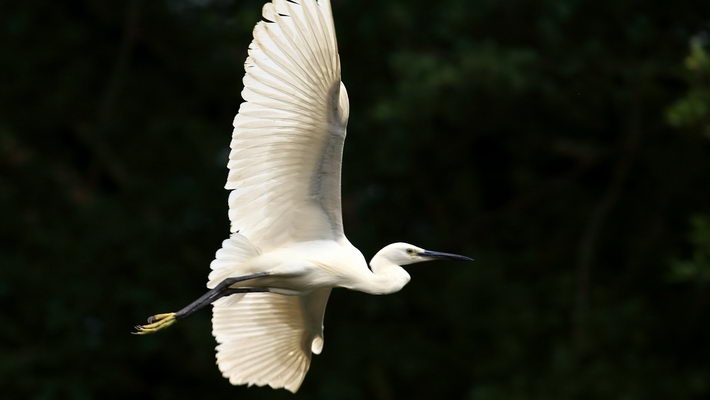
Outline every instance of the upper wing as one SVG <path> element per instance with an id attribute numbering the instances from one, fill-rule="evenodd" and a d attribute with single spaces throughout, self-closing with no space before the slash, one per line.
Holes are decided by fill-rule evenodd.
<path id="1" fill-rule="evenodd" d="M 347 94 L 340 80 L 340 66 L 335 33 L 329 0 L 274 0 L 263 7 L 263 20 L 256 25 L 245 66 L 243 102 L 235 119 L 226 188 L 233 190 L 229 197 L 229 214 L 232 232 L 240 231 L 263 251 L 291 240 L 336 239 L 343 235 L 340 196 L 340 169 L 349 108 Z"/>

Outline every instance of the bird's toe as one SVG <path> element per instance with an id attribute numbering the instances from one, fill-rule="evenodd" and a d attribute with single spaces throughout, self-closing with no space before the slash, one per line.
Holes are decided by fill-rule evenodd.
<path id="1" fill-rule="evenodd" d="M 142 335 L 156 332 L 170 326 L 176 322 L 175 313 L 165 313 L 163 314 L 157 314 L 152 316 L 148 318 L 148 324 L 142 325 L 137 325 L 134 327 L 135 331 L 133 334 Z"/>

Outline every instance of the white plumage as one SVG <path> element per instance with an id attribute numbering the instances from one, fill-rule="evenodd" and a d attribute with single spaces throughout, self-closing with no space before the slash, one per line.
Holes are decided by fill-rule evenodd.
<path id="1" fill-rule="evenodd" d="M 340 64 L 329 1 L 303 1 L 299 4 L 283 0 L 276 0 L 263 6 L 263 20 L 256 25 L 245 66 L 244 89 L 242 93 L 244 100 L 235 119 L 226 188 L 232 190 L 229 199 L 229 215 L 232 233 L 239 230 L 250 242 L 266 251 L 290 242 L 344 239 L 340 206 L 340 165 L 348 115 L 347 93 L 340 80 Z M 247 295 L 233 295 L 215 302 L 213 308 L 213 333 L 217 341 L 217 363 L 223 374 L 234 384 L 270 385 L 275 388 L 283 387 L 294 392 L 298 389 L 309 367 L 312 351 L 319 354 L 323 346 L 322 323 L 330 288 L 320 289 L 303 296 L 287 296 L 270 293 L 251 293 Z M 230 275 L 243 275 L 251 271 L 239 271 L 239 261 L 247 260 L 241 247 L 250 247 L 240 234 L 235 235 L 218 252 L 208 286 L 212 287 Z"/>
<path id="2" fill-rule="evenodd" d="M 213 314 L 213 333 L 219 344 L 217 348 L 217 363 L 224 376 L 234 385 L 242 384 L 269 385 L 275 388 L 285 388 L 293 392 L 299 388 L 309 368 L 312 353 L 319 354 L 323 347 L 323 315 L 331 288 L 322 288 L 303 296 L 290 296 L 268 293 L 252 293 L 245 295 L 234 295 L 221 299 L 214 303 Z"/>
<path id="3" fill-rule="evenodd" d="M 348 115 L 347 94 L 340 80 L 340 64 L 329 1 L 303 1 L 299 4 L 284 0 L 276 0 L 263 6 L 263 20 L 256 25 L 245 66 L 244 89 L 242 93 L 244 100 L 234 122 L 234 132 L 228 166 L 230 170 L 226 188 L 232 190 L 229 200 L 229 215 L 233 232 L 239 230 L 258 246 L 266 250 L 294 240 L 336 239 L 344 235 L 340 213 L 340 165 Z"/>
<path id="4" fill-rule="evenodd" d="M 429 251 L 404 243 L 389 244 L 373 257 L 369 269 L 362 253 L 348 241 L 343 232 L 340 191 L 342 153 L 349 111 L 348 95 L 340 79 L 340 62 L 329 0 L 274 0 L 263 7 L 263 20 L 256 25 L 245 66 L 243 102 L 235 119 L 228 166 L 229 214 L 232 235 L 221 245 L 211 266 L 206 294 L 178 312 L 153 315 L 148 324 L 136 326 L 138 335 L 155 332 L 209 304 L 213 304 L 213 334 L 218 342 L 216 358 L 219 369 L 232 384 L 263 385 L 297 391 L 309 368 L 312 354 L 323 350 L 323 319 L 328 298 L 333 287 L 342 287 L 374 294 L 387 294 L 400 290 L 411 278 L 401 265 L 441 258 L 471 260 L 465 256 Z"/>

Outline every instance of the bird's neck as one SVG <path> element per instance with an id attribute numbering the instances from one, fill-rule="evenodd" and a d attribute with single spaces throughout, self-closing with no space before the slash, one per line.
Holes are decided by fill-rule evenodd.
<path id="1" fill-rule="evenodd" d="M 388 294 L 396 292 L 402 289 L 410 281 L 410 276 L 402 267 L 376 255 L 371 261 L 370 264 L 372 270 L 363 286 L 360 290 L 372 294 Z"/>

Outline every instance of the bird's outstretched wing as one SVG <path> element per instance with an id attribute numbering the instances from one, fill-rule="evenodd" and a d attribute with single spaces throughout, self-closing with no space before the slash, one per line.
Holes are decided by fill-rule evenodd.
<path id="1" fill-rule="evenodd" d="M 220 343 L 217 347 L 217 363 L 223 375 L 236 385 L 244 384 L 261 386 L 268 385 L 274 388 L 284 388 L 294 393 L 298 390 L 309 368 L 312 353 L 320 354 L 323 346 L 323 316 L 331 288 L 322 288 L 303 296 L 287 296 L 270 293 L 251 293 L 247 295 L 235 295 L 221 299 L 214 303 L 213 316 L 213 333 L 216 339 Z"/>
<path id="2" fill-rule="evenodd" d="M 343 235 L 340 198 L 340 167 L 349 109 L 347 94 L 340 80 L 340 66 L 329 0 L 274 0 L 263 7 L 263 20 L 256 25 L 245 68 L 243 102 L 235 120 L 226 188 L 232 190 L 229 199 L 229 214 L 232 232 L 241 231 L 226 241 L 213 264 L 213 282 L 229 269 L 238 268 L 239 262 L 261 250 L 265 252 L 289 242 L 323 239 L 337 239 Z M 312 353 L 320 353 L 323 346 L 322 321 L 330 289 L 326 288 L 301 296 L 287 296 L 269 293 L 251 293 L 247 295 L 235 295 L 215 301 L 213 311 L 213 333 L 217 340 L 217 362 L 222 373 L 234 384 L 270 385 L 275 388 L 283 387 L 294 392 L 298 389 L 309 367 Z"/>
<path id="3" fill-rule="evenodd" d="M 264 252 L 290 241 L 336 239 L 343 235 L 340 196 L 340 169 L 349 108 L 347 94 L 340 80 L 340 66 L 333 20 L 329 0 L 274 0 L 263 7 L 263 20 L 256 25 L 245 66 L 243 101 L 234 122 L 234 130 L 229 159 L 229 173 L 226 188 L 232 190 L 229 197 L 229 214 L 232 232 L 239 231 Z"/>

